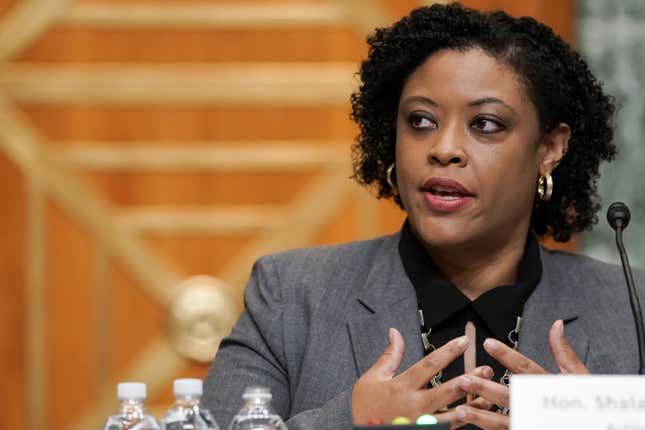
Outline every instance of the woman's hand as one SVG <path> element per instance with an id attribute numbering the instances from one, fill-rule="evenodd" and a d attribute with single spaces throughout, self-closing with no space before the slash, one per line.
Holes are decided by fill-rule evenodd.
<path id="1" fill-rule="evenodd" d="M 394 376 L 402 361 L 405 347 L 401 334 L 395 329 L 390 329 L 389 338 L 389 345 L 373 366 L 362 375 L 353 387 L 351 400 L 353 420 L 358 424 L 365 424 L 370 420 L 378 420 L 386 423 L 398 416 L 404 416 L 414 419 L 420 415 L 434 412 L 467 395 L 459 386 L 459 378 L 452 379 L 435 388 L 428 389 L 427 385 L 432 377 L 465 352 L 469 342 L 465 336 L 454 339 L 425 357 L 397 376 Z M 474 370 L 468 375 L 483 379 L 492 377 L 492 369 L 485 366 Z M 451 411 L 436 417 L 455 424 L 457 418 L 455 412 Z M 485 401 L 481 400 L 471 406 L 476 407 Z"/>
<path id="2" fill-rule="evenodd" d="M 589 372 L 571 347 L 564 335 L 563 321 L 559 320 L 553 324 L 549 334 L 549 342 L 553 357 L 562 374 L 588 374 Z M 494 339 L 487 339 L 484 345 L 485 351 L 514 374 L 548 374 L 546 370 L 525 356 Z M 464 391 L 477 395 L 491 403 L 509 409 L 509 390 L 507 386 L 471 375 L 460 376 L 460 388 Z M 496 429 L 509 429 L 509 416 L 479 408 L 474 408 L 468 405 L 463 405 L 456 408 L 456 415 L 462 421 L 474 424 L 485 430 Z"/>

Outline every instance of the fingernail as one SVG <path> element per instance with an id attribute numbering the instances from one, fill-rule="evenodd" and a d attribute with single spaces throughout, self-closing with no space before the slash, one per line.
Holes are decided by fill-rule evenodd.
<path id="1" fill-rule="evenodd" d="M 467 412 L 465 408 L 461 406 L 458 406 L 456 409 L 456 413 L 459 418 L 465 418 L 467 414 Z"/>
<path id="2" fill-rule="evenodd" d="M 556 332 L 559 336 L 563 334 L 564 330 L 563 320 L 558 320 L 554 323 L 554 327 L 556 331 Z"/>
<path id="3" fill-rule="evenodd" d="M 493 350 L 496 348 L 496 345 L 493 339 L 489 338 L 487 338 L 484 342 L 484 347 L 488 349 Z"/>
<path id="4" fill-rule="evenodd" d="M 388 337 L 390 345 L 392 343 L 393 343 L 394 334 L 394 330 L 393 328 L 389 328 L 389 332 Z"/>
<path id="5" fill-rule="evenodd" d="M 466 390 L 468 390 L 471 388 L 472 384 L 472 380 L 470 377 L 466 376 L 462 376 L 460 380 L 460 387 Z"/>
<path id="6" fill-rule="evenodd" d="M 482 373 L 484 377 L 489 379 L 493 377 L 494 372 L 493 372 L 492 368 L 491 368 L 487 366 L 482 366 L 481 369 L 481 373 Z"/>
<path id="7" fill-rule="evenodd" d="M 465 336 L 461 336 L 463 337 L 458 338 L 456 342 L 457 342 L 458 347 L 459 347 L 464 350 L 467 348 L 468 344 L 468 338 Z"/>

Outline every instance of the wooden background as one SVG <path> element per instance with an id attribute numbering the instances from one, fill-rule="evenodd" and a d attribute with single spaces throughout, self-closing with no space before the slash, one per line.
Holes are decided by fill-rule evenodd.
<path id="1" fill-rule="evenodd" d="M 171 403 L 171 380 L 181 376 L 203 377 L 207 365 L 182 356 L 168 341 L 168 310 L 186 278 L 195 275 L 212 275 L 227 283 L 223 289 L 235 311 L 253 260 L 262 254 L 291 247 L 342 242 L 396 231 L 404 215 L 389 202 L 379 202 L 349 179 L 349 146 L 357 131 L 348 118 L 352 76 L 366 52 L 364 37 L 370 29 L 393 21 L 423 2 L 392 0 L 173 1 L 169 0 L 4 0 L 0 2 L 0 214 L 0 368 L 2 372 L 0 412 L 4 428 L 49 430 L 98 428 L 115 406 L 115 382 L 132 378 L 148 382 L 150 405 L 159 414 Z M 463 4 L 484 9 L 502 8 L 515 15 L 531 15 L 550 24 L 570 42 L 573 34 L 573 0 L 471 0 Z"/>

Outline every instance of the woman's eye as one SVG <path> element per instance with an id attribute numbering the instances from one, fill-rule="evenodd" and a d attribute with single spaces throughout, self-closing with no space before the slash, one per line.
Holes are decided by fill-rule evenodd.
<path id="1" fill-rule="evenodd" d="M 410 119 L 410 123 L 413 128 L 418 129 L 436 129 L 436 123 L 428 117 L 420 115 L 411 115 Z"/>
<path id="2" fill-rule="evenodd" d="M 488 118 L 477 118 L 471 125 L 478 131 L 482 133 L 493 133 L 502 131 L 506 128 L 502 124 L 498 122 Z"/>

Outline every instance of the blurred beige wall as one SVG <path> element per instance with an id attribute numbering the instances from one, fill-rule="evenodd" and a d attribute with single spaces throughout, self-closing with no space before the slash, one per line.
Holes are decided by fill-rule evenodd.
<path id="1" fill-rule="evenodd" d="M 424 2 L 388 0 L 175 1 L 169 0 L 6 0 L 0 3 L 0 187 L 4 210 L 0 211 L 0 303 L 0 367 L 3 373 L 0 408 L 4 427 L 46 430 L 98 428 L 115 406 L 115 382 L 138 379 L 148 383 L 149 403 L 158 414 L 171 402 L 171 381 L 178 376 L 202 377 L 219 340 L 228 330 L 241 307 L 241 293 L 253 261 L 262 254 L 293 247 L 342 242 L 395 232 L 404 216 L 392 203 L 378 201 L 350 180 L 350 144 L 358 131 L 348 118 L 353 75 L 366 52 L 364 37 L 370 29 L 393 21 Z M 552 25 L 570 41 L 572 30 L 572 1 L 483 1 L 465 1 L 470 7 L 505 8 L 514 15 L 530 14 Z"/>

